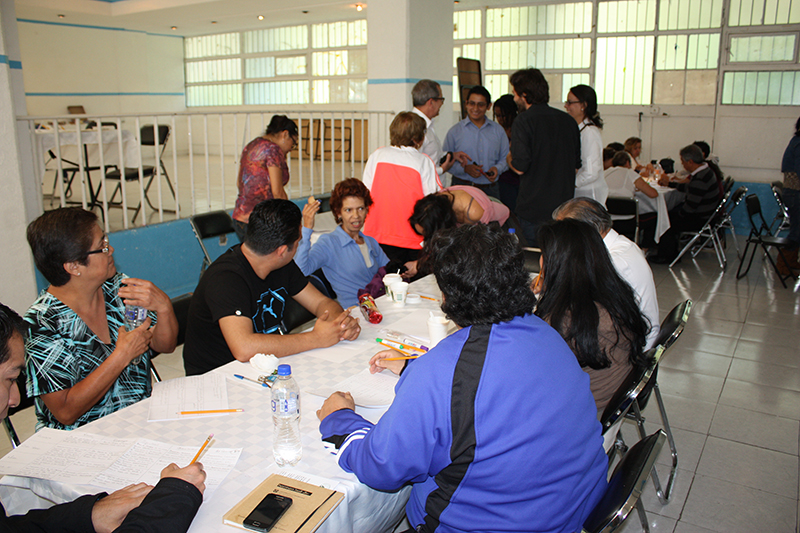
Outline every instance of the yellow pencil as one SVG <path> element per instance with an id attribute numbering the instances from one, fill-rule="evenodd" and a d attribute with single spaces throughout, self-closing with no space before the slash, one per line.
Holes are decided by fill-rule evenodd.
<path id="1" fill-rule="evenodd" d="M 243 409 L 239 408 L 240 409 L 228 409 L 210 410 L 182 411 L 178 414 L 185 415 L 211 414 L 225 413 L 243 412 Z"/>
<path id="2" fill-rule="evenodd" d="M 190 463 L 190 465 L 195 463 L 200 456 L 203 451 L 210 442 L 213 437 L 214 433 L 210 434 L 206 440 L 202 445 L 199 450 Z"/>
<path id="3" fill-rule="evenodd" d="M 420 296 L 420 298 L 432 301 L 437 301 L 438 303 L 438 299 L 431 297 L 422 295 L 418 295 Z"/>
<path id="4" fill-rule="evenodd" d="M 411 355 L 407 356 L 390 358 L 385 358 L 381 360 L 387 361 L 391 361 L 408 360 L 415 359 L 421 356 L 419 355 Z"/>

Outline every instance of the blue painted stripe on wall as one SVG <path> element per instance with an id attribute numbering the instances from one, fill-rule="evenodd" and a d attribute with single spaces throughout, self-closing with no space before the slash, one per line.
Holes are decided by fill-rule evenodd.
<path id="1" fill-rule="evenodd" d="M 32 92 L 30 93 L 24 93 L 28 96 L 59 97 L 73 97 L 108 96 L 179 96 L 183 97 L 186 94 L 182 92 L 167 93 L 147 92 L 128 92 L 106 93 L 36 93 Z"/>
<path id="2" fill-rule="evenodd" d="M 385 79 L 368 79 L 368 84 L 376 85 L 381 84 L 415 84 L 421 80 L 416 78 L 389 78 Z M 452 86 L 452 80 L 448 81 L 434 80 L 441 85 Z"/>
<path id="3" fill-rule="evenodd" d="M 21 61 L 19 61 L 9 60 L 9 67 L 12 69 L 16 69 L 20 70 L 22 69 L 22 65 Z"/>
<path id="4" fill-rule="evenodd" d="M 94 29 L 112 31 L 116 31 L 137 33 L 155 36 L 159 36 L 183 39 L 183 36 L 179 35 L 161 34 L 147 32 L 140 30 L 133 30 L 120 27 L 111 27 L 66 23 L 60 22 L 18 18 L 17 21 L 26 23 L 50 25 L 71 27 L 89 29 Z M 120 0 L 111 0 L 115 2 Z M 108 0 L 100 0 L 103 1 L 110 1 Z"/>
<path id="5" fill-rule="evenodd" d="M 0 55 L 0 64 L 8 64 L 9 62 L 9 60 L 7 56 L 5 55 Z"/>

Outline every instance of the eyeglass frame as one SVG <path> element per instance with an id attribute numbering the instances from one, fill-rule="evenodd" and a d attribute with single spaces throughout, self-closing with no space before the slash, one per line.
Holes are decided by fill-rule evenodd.
<path id="1" fill-rule="evenodd" d="M 86 254 L 87 256 L 95 254 L 100 254 L 100 253 L 108 255 L 110 248 L 108 236 L 105 236 L 103 240 L 104 244 L 104 245 L 101 249 L 87 251 Z"/>

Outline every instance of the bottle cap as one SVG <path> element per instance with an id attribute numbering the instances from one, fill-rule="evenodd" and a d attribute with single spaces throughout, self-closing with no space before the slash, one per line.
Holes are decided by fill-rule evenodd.
<path id="1" fill-rule="evenodd" d="M 291 374 L 291 366 L 288 364 L 282 364 L 278 366 L 278 375 L 281 376 L 290 376 Z"/>
<path id="2" fill-rule="evenodd" d="M 515 234 L 515 228 L 509 228 L 508 231 L 508 233 L 513 234 Z"/>

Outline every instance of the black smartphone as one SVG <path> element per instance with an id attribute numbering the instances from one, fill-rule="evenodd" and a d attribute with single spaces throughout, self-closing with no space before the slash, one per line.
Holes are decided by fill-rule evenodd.
<path id="1" fill-rule="evenodd" d="M 454 153 L 452 152 L 448 152 L 439 160 L 438 164 L 441 165 L 447 160 L 448 155 L 452 155 Z"/>
<path id="2" fill-rule="evenodd" d="M 271 493 L 264 497 L 252 512 L 244 519 L 243 524 L 245 528 L 260 532 L 268 532 L 292 504 L 291 498 L 273 493 Z"/>

